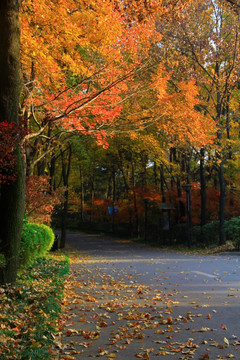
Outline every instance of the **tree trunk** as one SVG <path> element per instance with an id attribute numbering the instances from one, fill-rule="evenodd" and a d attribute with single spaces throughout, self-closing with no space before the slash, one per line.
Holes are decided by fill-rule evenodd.
<path id="1" fill-rule="evenodd" d="M 207 198 L 206 193 L 206 186 L 205 167 L 204 154 L 204 150 L 205 149 L 201 148 L 200 153 L 200 182 L 201 190 L 200 188 L 201 200 L 201 241 L 204 245 L 205 241 L 203 234 L 202 228 L 206 223 L 206 202 Z"/>
<path id="2" fill-rule="evenodd" d="M 64 157 L 64 152 L 61 152 L 62 162 L 62 169 L 63 185 L 64 185 L 66 189 L 64 194 L 65 198 L 65 200 L 63 206 L 62 222 L 61 231 L 60 248 L 64 248 L 65 247 L 66 235 L 67 224 L 68 204 L 68 195 L 69 197 L 68 185 L 70 172 L 71 158 L 72 154 L 72 150 L 71 145 L 68 149 L 69 151 L 67 161 Z"/>
<path id="3" fill-rule="evenodd" d="M 139 237 L 139 221 L 138 212 L 137 203 L 135 187 L 135 171 L 134 164 L 132 161 L 132 171 L 131 182 L 133 193 L 133 200 L 134 212 L 135 220 L 136 232 L 136 236 Z"/>
<path id="4" fill-rule="evenodd" d="M 160 185 L 162 197 L 162 202 L 164 202 L 165 204 L 166 200 L 164 186 L 165 182 L 164 173 L 164 169 L 162 164 L 160 167 Z"/>
<path id="5" fill-rule="evenodd" d="M 20 53 L 19 3 L 15 0 L 6 0 L 0 2 L 0 50 L 0 68 L 1 72 L 0 91 L 0 122 L 18 123 L 19 119 L 19 101 L 21 86 Z M 23 158 L 21 152 L 20 146 L 16 144 L 16 149 L 17 163 L 16 170 L 17 180 L 9 184 L 1 184 L 0 191 L 0 253 L 4 255 L 6 262 L 5 266 L 0 268 L 0 284 L 10 283 L 14 283 L 16 280 L 22 225 L 24 212 L 25 188 L 25 175 Z"/>
<path id="6" fill-rule="evenodd" d="M 223 157 L 221 153 L 222 138 L 221 117 L 222 112 L 221 101 L 221 95 L 219 89 L 219 85 L 217 81 L 217 102 L 216 107 L 217 117 L 217 121 L 219 129 L 217 133 L 218 144 L 219 146 L 217 158 L 219 162 L 218 169 L 218 178 L 220 189 L 219 211 L 219 245 L 221 245 L 225 243 L 224 225 L 225 219 L 225 210 L 226 194 L 226 190 L 224 174 L 223 167 Z M 217 77 L 218 80 L 219 78 L 219 65 L 217 61 L 215 70 Z"/>
<path id="7" fill-rule="evenodd" d="M 115 176 L 116 176 L 115 172 L 115 168 L 113 166 L 112 171 L 112 200 L 113 206 L 112 213 L 113 211 L 112 218 L 112 233 L 116 232 L 115 231 L 115 226 L 114 211 L 114 207 L 116 199 L 116 180 Z"/>
<path id="8" fill-rule="evenodd" d="M 223 162 L 221 162 L 220 166 L 219 164 L 218 174 L 220 189 L 220 195 L 219 214 L 219 245 L 223 245 L 225 242 L 224 224 L 225 220 L 225 211 L 226 193 L 226 189 L 224 176 L 223 169 Z"/>
<path id="9" fill-rule="evenodd" d="M 56 157 L 57 156 L 53 155 L 50 162 L 49 175 L 50 173 L 50 185 L 51 193 L 56 190 L 55 176 L 56 162 Z"/>
<path id="10" fill-rule="evenodd" d="M 84 181 L 82 168 L 81 163 L 79 167 L 80 173 L 80 201 L 81 201 L 80 206 L 80 220 L 82 224 L 83 221 L 83 214 L 84 198 Z"/>
<path id="11" fill-rule="evenodd" d="M 204 226 L 206 223 L 206 198 L 207 200 L 206 193 L 206 184 L 205 171 L 205 167 L 204 162 L 205 164 L 204 157 L 204 150 L 205 149 L 201 148 L 200 153 L 200 176 L 201 194 L 201 226 Z"/>

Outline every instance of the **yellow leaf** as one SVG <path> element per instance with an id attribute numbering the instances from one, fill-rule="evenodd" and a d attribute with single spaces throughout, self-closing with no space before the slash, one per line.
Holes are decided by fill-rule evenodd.
<path id="1" fill-rule="evenodd" d="M 225 336 L 224 339 L 224 343 L 228 346 L 229 346 L 229 342 L 227 338 Z"/>

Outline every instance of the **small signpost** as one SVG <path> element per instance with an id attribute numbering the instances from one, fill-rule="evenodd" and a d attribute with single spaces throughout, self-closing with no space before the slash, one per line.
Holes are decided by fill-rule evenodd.
<path id="1" fill-rule="evenodd" d="M 108 214 L 111 216 L 118 213 L 118 206 L 108 206 Z"/>
<path id="2" fill-rule="evenodd" d="M 115 228 L 114 223 L 114 215 L 118 213 L 118 206 L 111 205 L 113 206 L 108 206 L 108 213 L 110 217 L 111 215 L 112 219 L 112 231 L 114 234 L 114 226 Z"/>

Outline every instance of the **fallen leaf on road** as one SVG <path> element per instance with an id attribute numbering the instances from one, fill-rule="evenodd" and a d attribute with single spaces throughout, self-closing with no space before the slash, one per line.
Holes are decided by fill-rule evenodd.
<path id="1" fill-rule="evenodd" d="M 224 343 L 228 346 L 229 346 L 229 342 L 227 338 L 225 336 L 224 339 Z"/>

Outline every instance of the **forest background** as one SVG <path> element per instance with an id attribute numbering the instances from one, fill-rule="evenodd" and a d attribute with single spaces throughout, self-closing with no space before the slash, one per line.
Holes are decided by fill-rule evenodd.
<path id="1" fill-rule="evenodd" d="M 240 107 L 239 58 L 239 3 L 232 1 L 146 1 L 142 0 L 128 1 L 75 1 L 37 1 L 23 0 L 19 9 L 16 1 L 10 0 L 0 8 L 2 34 L 13 34 L 2 38 L 2 46 L 11 57 L 1 57 L 1 69 L 6 69 L 3 83 L 0 88 L 1 110 L 0 134 L 1 140 L 0 251 L 6 262 L 1 270 L 1 282 L 13 282 L 16 276 L 22 225 L 24 213 L 28 221 L 61 226 L 61 248 L 65 245 L 67 224 L 79 229 L 90 228 L 150 240 L 162 245 L 186 243 L 187 225 L 192 227 L 192 241 L 205 246 L 214 241 L 221 245 L 228 239 L 239 240 L 239 113 Z M 182 187 L 191 184 L 191 190 L 186 192 Z M 19 34 L 19 15 L 21 27 L 21 38 Z M 191 198 L 191 219 L 190 214 L 190 194 Z"/>

